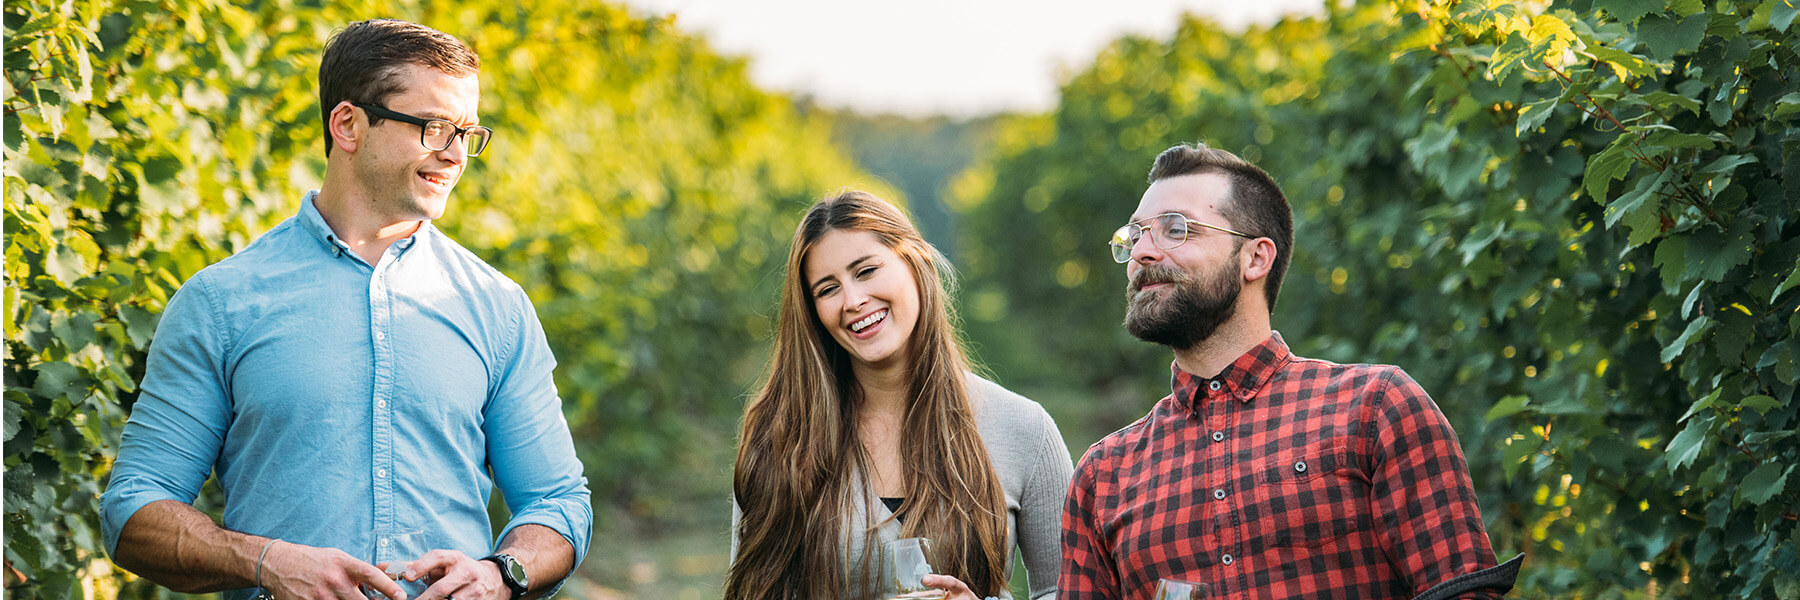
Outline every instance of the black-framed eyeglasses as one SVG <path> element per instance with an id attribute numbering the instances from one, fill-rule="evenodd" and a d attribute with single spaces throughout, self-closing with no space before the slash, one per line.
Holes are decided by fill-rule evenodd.
<path id="1" fill-rule="evenodd" d="M 1128 223 L 1115 231 L 1110 244 L 1114 260 L 1119 263 L 1129 262 L 1136 244 L 1149 231 L 1154 245 L 1161 250 L 1172 250 L 1180 246 L 1191 237 L 1192 231 L 1189 226 L 1194 225 L 1249 239 L 1257 237 L 1227 228 L 1206 223 L 1189 218 L 1179 213 L 1170 212 Z"/>
<path id="2" fill-rule="evenodd" d="M 453 123 L 440 119 L 428 119 L 397 112 L 375 105 L 352 102 L 354 106 L 361 108 L 374 116 L 416 125 L 421 128 L 421 143 L 428 149 L 434 152 L 445 150 L 459 135 L 463 138 L 467 156 L 477 156 L 485 149 L 493 135 L 492 130 L 483 126 L 459 127 Z"/>

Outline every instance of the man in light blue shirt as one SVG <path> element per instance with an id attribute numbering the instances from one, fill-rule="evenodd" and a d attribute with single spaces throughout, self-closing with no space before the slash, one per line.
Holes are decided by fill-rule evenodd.
<path id="1" fill-rule="evenodd" d="M 432 227 L 471 156 L 481 153 L 493 133 L 477 124 L 479 59 L 461 41 L 430 28 L 395 20 L 353 22 L 331 40 L 320 66 L 321 109 L 326 127 L 327 168 L 322 188 L 303 197 L 298 212 L 237 254 L 199 272 L 169 301 L 101 508 L 109 550 L 117 564 L 162 585 L 184 592 L 226 591 L 227 599 L 248 598 L 260 589 L 282 600 L 362 597 L 361 587 L 398 599 L 500 600 L 552 593 L 585 555 L 592 527 L 590 497 L 551 376 L 555 364 L 534 309 L 520 287 Z M 190 505 L 211 473 L 226 498 L 222 526 Z M 512 516 L 495 544 L 486 508 L 492 489 L 499 487 Z"/>

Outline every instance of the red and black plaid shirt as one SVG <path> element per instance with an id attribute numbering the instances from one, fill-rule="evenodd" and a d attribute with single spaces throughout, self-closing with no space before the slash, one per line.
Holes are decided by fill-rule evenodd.
<path id="1" fill-rule="evenodd" d="M 1150 600 L 1160 577 L 1210 585 L 1208 598 L 1411 598 L 1448 579 L 1496 565 L 1457 438 L 1440 410 L 1416 382 L 1395 366 L 1344 365 L 1293 356 L 1278 333 L 1208 380 L 1174 368 L 1173 393 L 1158 402 L 1147 416 L 1092 445 L 1076 469 L 1064 513 L 1064 561 L 1059 583 L 1061 600 Z M 1496 598 L 1500 594 L 1483 589 L 1464 598 Z"/>

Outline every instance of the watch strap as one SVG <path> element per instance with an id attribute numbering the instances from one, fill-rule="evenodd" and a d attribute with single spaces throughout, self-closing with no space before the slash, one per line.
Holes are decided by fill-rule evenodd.
<path id="1" fill-rule="evenodd" d="M 494 564 L 498 567 L 503 583 L 511 592 L 511 597 L 517 599 L 524 595 L 529 589 L 527 578 L 523 574 L 523 568 L 513 556 L 503 553 L 497 553 L 480 559 Z"/>

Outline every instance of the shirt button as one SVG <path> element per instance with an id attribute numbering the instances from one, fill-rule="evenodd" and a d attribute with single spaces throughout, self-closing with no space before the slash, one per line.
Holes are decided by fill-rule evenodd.
<path id="1" fill-rule="evenodd" d="M 381 409 L 386 409 L 388 403 L 384 400 L 378 400 L 377 407 Z"/>
<path id="2" fill-rule="evenodd" d="M 1235 561 L 1233 557 L 1228 554 L 1222 555 L 1222 563 L 1227 566 L 1232 565 Z"/>
<path id="3" fill-rule="evenodd" d="M 387 478 L 387 469 L 378 469 L 377 474 L 378 478 Z"/>
<path id="4" fill-rule="evenodd" d="M 1221 382 L 1215 380 L 1209 383 L 1209 388 L 1214 391 L 1220 390 L 1222 386 Z"/>
<path id="5" fill-rule="evenodd" d="M 379 331 L 375 333 L 375 337 L 377 341 L 381 341 L 385 340 L 385 333 Z"/>
<path id="6" fill-rule="evenodd" d="M 1217 442 L 1221 442 L 1225 438 L 1225 434 L 1221 431 L 1216 431 L 1211 434 L 1213 441 Z"/>
<path id="7" fill-rule="evenodd" d="M 382 547 L 388 547 L 390 540 L 386 538 L 382 538 L 378 540 L 378 545 Z"/>
<path id="8" fill-rule="evenodd" d="M 1299 461 L 1294 464 L 1294 468 L 1297 473 L 1303 473 L 1308 469 L 1307 464 L 1303 461 Z"/>
<path id="9" fill-rule="evenodd" d="M 1226 496 L 1226 492 L 1222 489 L 1215 489 L 1213 495 L 1217 500 L 1223 500 Z"/>

